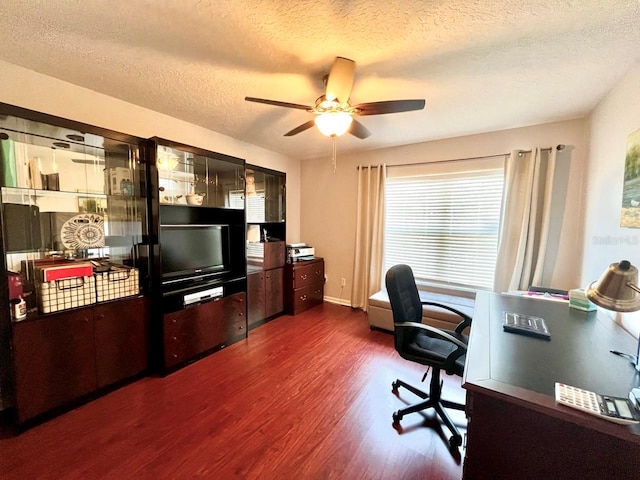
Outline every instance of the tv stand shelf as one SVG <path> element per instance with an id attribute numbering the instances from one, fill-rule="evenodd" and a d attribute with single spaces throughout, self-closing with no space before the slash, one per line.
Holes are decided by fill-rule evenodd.
<path id="1" fill-rule="evenodd" d="M 165 373 L 184 363 L 194 360 L 207 353 L 214 351 L 242 338 L 246 338 L 246 292 L 239 292 L 224 297 L 189 306 L 183 309 L 163 315 L 163 335 L 164 367 Z"/>
<path id="2" fill-rule="evenodd" d="M 246 337 L 246 275 L 244 181 L 245 160 L 155 138 L 150 141 L 148 152 L 150 168 L 149 185 L 152 203 L 157 210 L 152 227 L 154 242 L 152 290 L 154 297 L 153 321 L 155 342 L 153 356 L 157 369 L 166 374 L 188 363 Z M 193 195 L 197 196 L 203 201 L 193 204 Z"/>

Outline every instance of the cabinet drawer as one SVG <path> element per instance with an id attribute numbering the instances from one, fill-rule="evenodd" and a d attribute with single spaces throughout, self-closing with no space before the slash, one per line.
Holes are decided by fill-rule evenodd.
<path id="1" fill-rule="evenodd" d="M 165 366 L 173 366 L 192 358 L 223 343 L 225 338 L 225 326 L 223 320 L 222 303 L 219 299 L 169 314 L 164 316 L 164 354 Z"/>
<path id="2" fill-rule="evenodd" d="M 294 270 L 293 288 L 296 289 L 315 284 L 324 284 L 324 262 L 315 262 L 315 263 L 298 267 L 297 265 Z"/>
<path id="3" fill-rule="evenodd" d="M 246 337 L 247 328 L 246 311 L 246 298 L 245 293 L 236 293 L 222 300 L 223 313 L 226 327 L 226 341 L 229 343 Z"/>
<path id="4" fill-rule="evenodd" d="M 323 302 L 323 284 L 319 284 L 317 285 L 312 285 L 295 290 L 293 298 L 293 315 L 294 315 L 313 307 Z"/>

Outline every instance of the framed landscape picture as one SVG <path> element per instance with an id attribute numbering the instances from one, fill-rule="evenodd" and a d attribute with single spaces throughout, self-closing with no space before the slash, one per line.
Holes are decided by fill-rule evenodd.
<path id="1" fill-rule="evenodd" d="M 640 128 L 628 135 L 624 179 L 623 194 L 621 214 L 621 227 L 634 228 L 640 228 Z"/>

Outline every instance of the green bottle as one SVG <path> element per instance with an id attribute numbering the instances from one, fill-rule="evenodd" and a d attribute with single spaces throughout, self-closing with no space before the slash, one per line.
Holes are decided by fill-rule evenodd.
<path id="1" fill-rule="evenodd" d="M 17 178 L 15 158 L 14 144 L 11 139 L 1 139 L 0 158 L 2 162 L 3 170 L 2 185 L 9 187 L 17 187 Z"/>

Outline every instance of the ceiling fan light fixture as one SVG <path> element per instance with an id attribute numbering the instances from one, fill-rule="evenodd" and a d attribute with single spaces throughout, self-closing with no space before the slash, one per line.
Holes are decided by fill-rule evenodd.
<path id="1" fill-rule="evenodd" d="M 335 136 L 340 136 L 347 132 L 353 120 L 353 118 L 351 114 L 347 112 L 334 111 L 320 114 L 314 120 L 316 125 L 323 135 L 330 137 Z"/>

